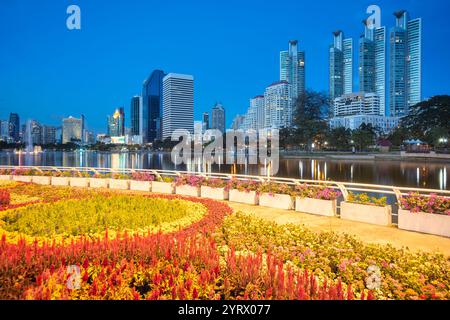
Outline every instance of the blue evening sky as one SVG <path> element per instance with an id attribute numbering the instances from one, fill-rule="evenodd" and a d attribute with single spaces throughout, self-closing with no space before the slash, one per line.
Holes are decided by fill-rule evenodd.
<path id="1" fill-rule="evenodd" d="M 393 11 L 407 8 L 412 18 L 423 17 L 423 97 L 450 93 L 450 29 L 448 18 L 450 7 L 448 0 L 389 0 L 385 1 L 345 0 L 288 1 L 212 0 L 205 1 L 183 0 L 129 0 L 125 1 L 83 0 L 0 0 L 0 119 L 6 119 L 10 112 L 18 112 L 22 120 L 33 118 L 45 124 L 59 125 L 62 117 L 85 114 L 89 128 L 99 132 L 105 132 L 107 114 L 111 114 L 117 106 L 124 106 L 128 117 L 131 96 L 140 93 L 143 80 L 156 68 L 169 72 L 193 74 L 195 78 L 195 119 L 200 120 L 202 112 L 209 111 L 216 101 L 221 101 L 226 108 L 228 126 L 236 113 L 244 113 L 251 97 L 262 93 L 265 87 L 279 78 L 279 51 L 287 49 L 289 39 L 298 39 L 301 48 L 307 52 L 307 88 L 328 91 L 328 47 L 332 40 L 331 32 L 339 28 L 356 41 L 363 30 L 361 20 L 367 17 L 366 8 L 371 4 L 378 4 L 382 10 L 382 24 L 390 28 L 394 23 Z M 82 30 L 69 31 L 66 27 L 66 9 L 71 3 L 81 7 Z"/>

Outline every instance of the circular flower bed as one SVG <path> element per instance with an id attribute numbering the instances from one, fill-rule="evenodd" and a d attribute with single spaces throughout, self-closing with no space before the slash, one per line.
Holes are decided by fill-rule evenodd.
<path id="1" fill-rule="evenodd" d="M 99 234 L 104 234 L 106 230 L 113 232 L 126 232 L 145 234 L 149 232 L 175 230 L 199 220 L 204 216 L 206 210 L 202 205 L 179 199 L 170 200 L 140 196 L 119 194 L 113 195 L 91 195 L 82 201 L 76 200 L 64 200 L 53 203 L 41 203 L 5 211 L 0 216 L 0 232 L 3 230 L 10 233 L 23 234 L 32 237 L 51 237 L 92 236 Z"/>

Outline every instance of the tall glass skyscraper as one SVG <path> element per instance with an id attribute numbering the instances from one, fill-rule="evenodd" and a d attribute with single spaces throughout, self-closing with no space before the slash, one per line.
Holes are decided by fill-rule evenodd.
<path id="1" fill-rule="evenodd" d="M 280 81 L 287 81 L 292 87 L 292 98 L 295 99 L 301 94 L 305 92 L 305 51 L 298 51 L 298 40 L 290 40 L 289 43 L 289 51 L 280 51 Z"/>
<path id="2" fill-rule="evenodd" d="M 218 103 L 216 103 L 211 112 L 211 129 L 219 130 L 220 132 L 225 133 L 226 123 L 226 114 L 225 109 L 222 104 Z"/>
<path id="3" fill-rule="evenodd" d="M 368 26 L 368 21 L 364 20 L 363 22 L 365 30 L 359 41 L 359 91 L 367 93 L 376 93 L 380 99 L 380 115 L 386 115 L 386 32 L 386 28 L 384 27 L 375 28 Z"/>
<path id="4" fill-rule="evenodd" d="M 353 43 L 352 39 L 344 39 L 343 31 L 333 32 L 334 40 L 333 45 L 330 46 L 329 59 L 329 88 L 330 98 L 333 100 L 341 95 L 353 92 Z"/>
<path id="5" fill-rule="evenodd" d="M 18 142 L 20 139 L 19 135 L 20 131 L 20 118 L 18 114 L 16 113 L 10 113 L 9 120 L 9 136 L 13 141 L 14 142 Z"/>
<path id="6" fill-rule="evenodd" d="M 130 131 L 131 135 L 136 136 L 141 135 L 142 112 L 142 98 L 139 96 L 134 96 L 131 100 L 130 120 L 131 122 L 131 129 Z"/>
<path id="7" fill-rule="evenodd" d="M 155 140 L 162 140 L 162 115 L 163 79 L 165 75 L 164 71 L 160 70 L 154 70 L 147 80 L 144 81 L 142 93 L 142 120 L 141 133 L 144 143 L 152 142 Z"/>
<path id="8" fill-rule="evenodd" d="M 408 114 L 409 107 L 421 101 L 421 47 L 422 37 L 421 33 L 422 25 L 421 18 L 409 20 L 408 13 L 404 10 L 393 13 L 396 18 L 396 26 L 391 29 L 390 36 L 390 115 L 395 116 L 404 116 Z"/>

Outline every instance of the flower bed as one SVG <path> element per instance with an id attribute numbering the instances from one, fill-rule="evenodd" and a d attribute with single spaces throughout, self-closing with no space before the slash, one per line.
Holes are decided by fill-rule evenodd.
<path id="1" fill-rule="evenodd" d="M 340 192 L 328 187 L 324 186 L 316 187 L 318 186 L 310 186 L 305 184 L 295 186 L 294 194 L 296 198 L 295 206 L 295 210 L 299 212 L 307 213 L 311 214 L 327 216 L 336 216 L 337 208 L 337 199 L 341 194 Z"/>
<path id="2" fill-rule="evenodd" d="M 343 219 L 379 225 L 388 226 L 392 225 L 392 207 L 386 204 L 386 197 L 378 198 L 374 197 L 370 197 L 365 193 L 357 194 L 349 193 L 347 201 L 341 203 L 341 208 L 340 217 Z"/>

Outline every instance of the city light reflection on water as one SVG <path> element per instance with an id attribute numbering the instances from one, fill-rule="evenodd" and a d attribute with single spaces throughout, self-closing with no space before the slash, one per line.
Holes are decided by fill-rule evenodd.
<path id="1" fill-rule="evenodd" d="M 447 173 L 450 168 L 450 162 L 436 162 L 390 161 L 346 160 L 324 159 L 285 159 L 281 158 L 277 176 L 295 178 L 367 183 L 448 190 L 450 186 L 447 181 Z M 28 166 L 37 165 L 45 166 L 86 167 L 96 167 L 113 168 L 118 170 L 127 168 L 142 169 L 153 169 L 176 170 L 195 172 L 215 172 L 254 175 L 267 175 L 267 163 L 256 165 L 249 164 L 247 160 L 243 165 L 231 165 L 223 164 L 223 158 L 219 158 L 219 164 L 213 164 L 209 161 L 204 162 L 196 160 L 189 163 L 176 166 L 172 163 L 170 153 L 117 153 L 82 151 L 83 152 L 47 152 L 29 155 L 25 154 L 16 154 L 12 152 L 0 152 L 0 165 L 24 165 Z"/>

